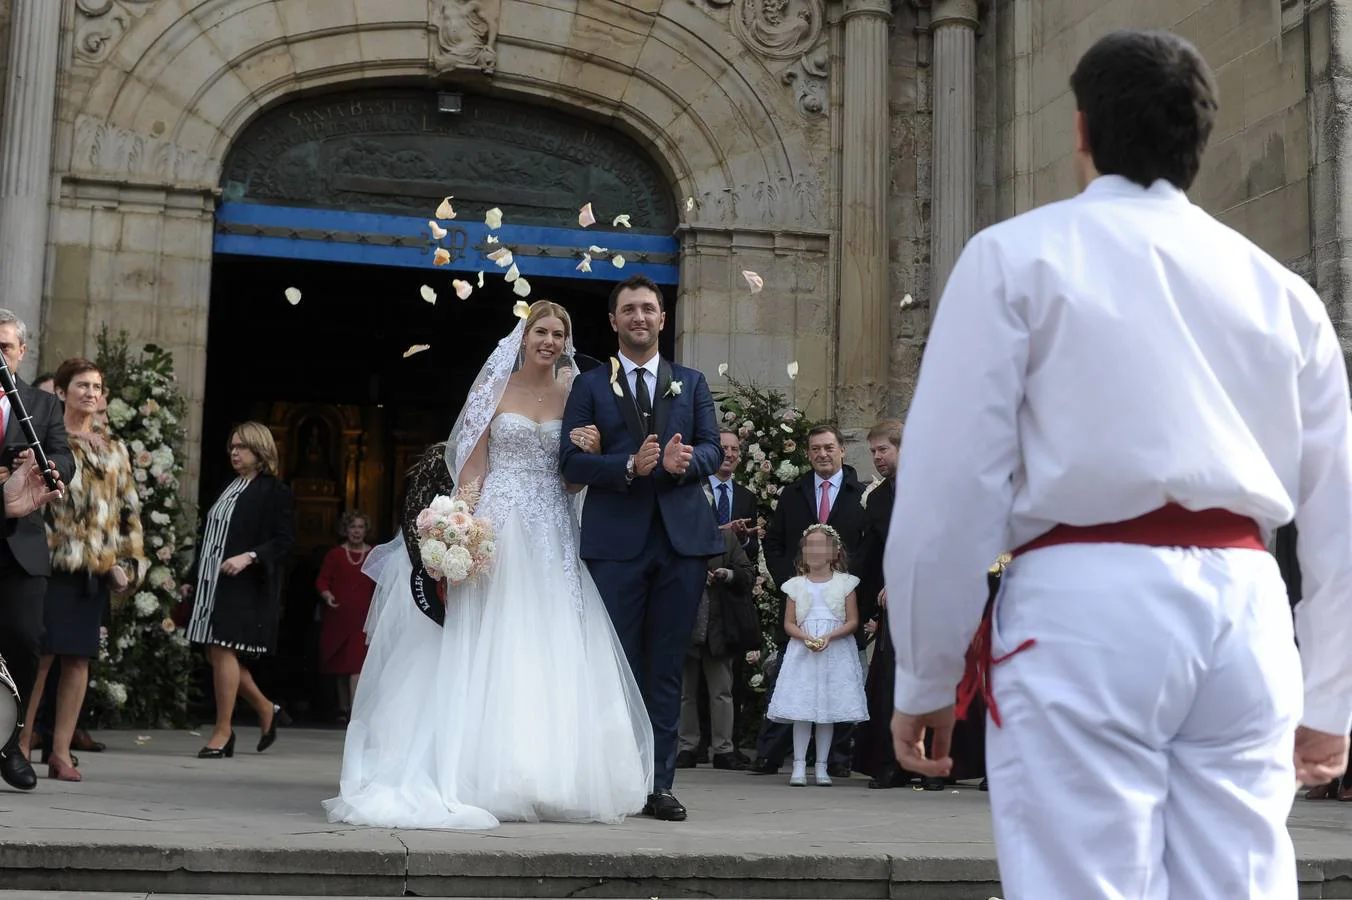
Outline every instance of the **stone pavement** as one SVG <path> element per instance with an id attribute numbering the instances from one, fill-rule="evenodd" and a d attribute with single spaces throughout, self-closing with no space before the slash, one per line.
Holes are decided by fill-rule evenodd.
<path id="1" fill-rule="evenodd" d="M 867 790 L 862 776 L 825 788 L 792 789 L 780 778 L 699 769 L 679 773 L 678 794 L 691 811 L 691 821 L 675 825 L 637 818 L 618 826 L 513 823 L 491 832 L 396 831 L 328 824 L 319 803 L 335 793 L 342 733 L 287 728 L 267 755 L 251 752 L 258 731 L 247 727 L 238 732 L 241 751 L 233 760 L 196 760 L 205 736 L 179 732 L 103 733 L 109 752 L 82 755 L 83 784 L 44 781 L 33 795 L 0 790 L 0 887 L 9 891 L 186 894 L 513 897 L 923 898 L 927 900 L 983 900 L 999 893 L 986 796 L 970 786 L 939 793 Z M 1290 826 L 1301 857 L 1302 897 L 1352 897 L 1352 804 L 1297 802 Z"/>

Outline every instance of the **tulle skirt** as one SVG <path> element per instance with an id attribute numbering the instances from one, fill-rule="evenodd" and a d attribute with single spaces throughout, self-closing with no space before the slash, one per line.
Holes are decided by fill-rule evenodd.
<path id="1" fill-rule="evenodd" d="M 415 608 L 408 586 L 412 568 L 401 537 L 373 552 L 366 571 L 378 582 L 368 623 L 369 648 L 346 736 L 339 797 L 324 802 L 331 821 L 387 827 L 473 829 L 493 828 L 501 821 L 618 822 L 642 809 L 652 785 L 654 754 L 651 728 L 641 696 L 594 583 L 581 568 L 581 596 L 565 587 L 569 579 L 539 562 L 577 553 L 565 534 L 532 535 L 514 514 L 499 529 L 493 571 L 477 583 L 448 590 L 445 626 L 440 628 Z M 558 542 L 541 554 L 541 540 Z"/>

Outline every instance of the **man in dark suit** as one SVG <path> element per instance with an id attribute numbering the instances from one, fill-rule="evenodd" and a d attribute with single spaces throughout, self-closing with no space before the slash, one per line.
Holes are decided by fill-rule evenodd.
<path id="1" fill-rule="evenodd" d="M 775 512 L 768 525 L 763 545 L 767 567 L 777 586 L 796 576 L 796 563 L 802 534 L 810 525 L 823 522 L 831 525 L 840 535 L 848 556 L 852 561 L 858 551 L 864 528 L 864 512 L 860 504 L 863 489 L 851 468 L 844 465 L 843 437 L 835 426 L 820 426 L 809 431 L 808 456 L 813 472 L 785 488 L 779 497 Z M 791 726 L 765 720 L 757 740 L 757 758 L 752 768 L 754 774 L 775 774 L 791 747 Z M 828 773 L 834 778 L 849 778 L 851 770 L 851 728 L 837 725 L 834 734 Z M 786 602 L 781 598 L 777 627 L 777 641 L 782 651 L 788 644 L 782 628 Z M 861 622 L 871 615 L 872 607 L 857 593 Z M 862 630 L 855 636 L 860 648 L 868 641 Z"/>
<path id="2" fill-rule="evenodd" d="M 883 560 L 895 497 L 895 477 L 903 424 L 897 419 L 883 419 L 870 430 L 867 439 L 874 466 L 881 479 L 866 489 L 864 501 L 865 529 L 858 555 L 857 575 L 862 579 L 857 592 L 861 611 L 867 601 L 874 611 L 871 616 L 860 615 L 866 631 L 874 637 L 875 644 L 866 684 L 870 721 L 856 731 L 856 768 L 871 776 L 869 788 L 891 788 L 904 778 L 896 763 L 890 730 L 895 672 L 895 655 L 887 625 Z"/>
<path id="3" fill-rule="evenodd" d="M 610 321 L 618 336 L 619 353 L 610 366 L 576 375 L 564 412 L 563 433 L 591 425 L 600 431 L 600 453 L 584 453 L 571 441 L 561 441 L 561 470 L 568 483 L 589 486 L 582 516 L 580 550 L 606 606 L 644 698 L 654 731 L 655 779 L 644 813 L 664 821 L 683 821 L 688 813 L 671 792 L 674 776 L 684 663 L 708 573 L 708 558 L 724 553 L 725 541 L 705 493 L 705 483 L 722 462 L 715 406 L 707 381 L 700 372 L 666 361 L 656 347 L 666 317 L 659 287 L 642 275 L 619 284 L 610 296 Z"/>
<path id="4" fill-rule="evenodd" d="M 35 509 L 16 523 L 12 533 L 0 540 L 0 649 L 23 700 L 31 695 L 37 674 L 43 623 L 43 600 L 50 569 L 50 556 L 42 514 Z M 49 460 L 54 463 L 63 483 L 70 483 L 75 463 L 67 442 L 62 407 L 56 395 L 34 389 L 16 378 L 19 396 L 30 417 L 37 436 Z M 17 373 L 27 350 L 25 324 L 12 312 L 0 308 L 0 349 L 11 372 Z M 36 786 L 36 774 L 15 745 L 0 749 L 0 777 L 16 788 L 28 790 Z M 0 440 L 0 464 L 11 462 L 13 454 L 28 444 L 8 396 L 0 397 L 0 419 L 4 433 Z M 9 479 L 9 469 L 0 469 L 0 478 Z"/>

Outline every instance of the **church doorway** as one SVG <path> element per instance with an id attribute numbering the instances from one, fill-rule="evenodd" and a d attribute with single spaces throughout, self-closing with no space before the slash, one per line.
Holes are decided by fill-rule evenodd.
<path id="1" fill-rule="evenodd" d="M 401 508 L 404 473 L 427 446 L 445 438 L 472 379 L 497 341 L 512 329 L 515 294 L 487 253 L 506 245 L 532 287 L 528 300 L 552 299 L 570 310 L 579 352 L 603 359 L 614 352 L 606 301 L 614 282 L 640 271 L 662 285 L 669 314 L 662 351 L 673 352 L 676 275 L 675 209 L 663 175 L 631 140 L 554 111 L 470 96 L 460 98 L 460 114 L 441 113 L 446 98 L 424 91 L 381 89 L 307 99 L 274 109 L 245 129 L 226 160 L 215 236 L 199 499 L 203 513 L 231 476 L 224 449 L 232 424 L 250 418 L 269 424 L 279 444 L 283 477 L 296 495 L 297 541 L 289 572 L 277 654 L 261 673 L 293 714 L 315 722 L 332 718 L 332 692 L 316 665 L 319 600 L 313 584 L 324 553 L 338 541 L 337 524 L 346 509 L 370 514 L 376 543 L 393 535 Z M 439 245 L 450 250 L 450 264 L 434 268 L 428 220 L 448 193 L 457 214 Z M 453 277 L 476 284 L 482 270 L 485 284 L 464 301 L 455 296 Z M 600 222 L 581 230 L 578 209 L 590 201 Z M 588 274 L 575 267 L 591 246 L 603 246 Z M 493 206 L 503 211 L 503 227 L 489 230 L 483 219 Z M 627 257 L 623 270 L 608 261 L 616 252 Z M 422 297 L 424 285 L 437 292 L 434 305 Z M 626 213 L 631 227 L 611 223 Z"/>

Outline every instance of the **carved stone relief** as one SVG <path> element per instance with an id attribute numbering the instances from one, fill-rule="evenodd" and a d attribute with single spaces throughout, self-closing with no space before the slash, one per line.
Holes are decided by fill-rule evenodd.
<path id="1" fill-rule="evenodd" d="M 434 33 L 433 59 L 439 73 L 465 68 L 478 69 L 486 74 L 494 74 L 496 63 L 496 43 L 501 15 L 501 0 L 429 0 L 429 30 Z"/>
<path id="2" fill-rule="evenodd" d="M 829 76 L 829 49 L 824 31 L 826 18 L 824 0 L 703 0 L 714 9 L 730 8 L 731 30 L 747 48 L 771 63 L 789 61 L 777 73 L 784 84 L 794 87 L 798 112 L 808 117 L 827 116 L 827 80 Z"/>
<path id="3" fill-rule="evenodd" d="M 75 0 L 76 14 L 74 53 L 78 59 L 98 65 L 109 57 L 118 42 L 135 20 L 144 15 L 157 0 Z"/>
<path id="4" fill-rule="evenodd" d="M 776 180 L 741 184 L 731 189 L 704 192 L 700 195 L 697 210 L 692 217 L 693 224 L 736 226 L 822 227 L 821 210 L 824 205 L 820 180 L 815 173 L 797 178 L 782 176 Z"/>
<path id="5" fill-rule="evenodd" d="M 136 133 L 94 118 L 82 115 L 76 120 L 72 168 L 78 174 L 130 175 L 186 183 L 200 183 L 206 178 L 209 161 L 199 152 L 180 149 L 174 142 Z"/>

